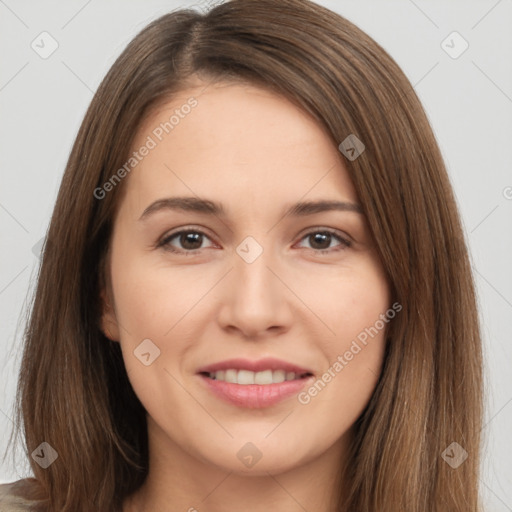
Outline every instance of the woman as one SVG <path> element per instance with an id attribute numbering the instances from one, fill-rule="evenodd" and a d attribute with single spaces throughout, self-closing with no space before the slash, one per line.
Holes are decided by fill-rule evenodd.
<path id="1" fill-rule="evenodd" d="M 456 204 L 438 146 L 416 94 L 399 67 L 377 43 L 341 16 L 306 0 L 233 0 L 203 15 L 191 10 L 175 11 L 151 23 L 127 47 L 102 82 L 85 117 L 70 156 L 49 229 L 35 300 L 27 330 L 18 392 L 19 416 L 34 477 L 3 486 L 5 509 L 17 501 L 22 510 L 76 511 L 223 510 L 409 511 L 479 511 L 478 478 L 482 400 L 481 351 L 473 282 Z"/>

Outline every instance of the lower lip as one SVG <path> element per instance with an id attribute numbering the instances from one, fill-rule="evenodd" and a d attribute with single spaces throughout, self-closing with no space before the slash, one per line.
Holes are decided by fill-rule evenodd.
<path id="1" fill-rule="evenodd" d="M 263 385 L 253 384 L 243 385 L 212 379 L 204 375 L 199 375 L 212 392 L 219 397 L 237 406 L 249 408 L 262 408 L 274 405 L 285 399 L 297 394 L 312 378 L 312 376 L 300 379 L 271 384 Z"/>

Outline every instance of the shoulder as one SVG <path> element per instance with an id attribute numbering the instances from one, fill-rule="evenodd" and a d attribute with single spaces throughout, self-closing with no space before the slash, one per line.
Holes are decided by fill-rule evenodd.
<path id="1" fill-rule="evenodd" d="M 42 502 L 35 499 L 34 490 L 37 486 L 37 481 L 33 478 L 28 478 L 9 483 L 0 484 L 0 512 L 29 512 L 41 510 L 36 506 Z"/>

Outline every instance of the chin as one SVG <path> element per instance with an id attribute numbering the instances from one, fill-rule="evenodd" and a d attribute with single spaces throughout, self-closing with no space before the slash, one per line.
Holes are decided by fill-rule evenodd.
<path id="1" fill-rule="evenodd" d="M 259 436 L 253 436 L 254 442 L 247 440 L 230 440 L 228 444 L 222 447 L 215 443 L 205 448 L 209 451 L 201 454 L 204 459 L 227 472 L 232 472 L 239 475 L 250 476 L 268 476 L 268 474 L 277 474 L 286 472 L 308 462 L 306 453 L 302 454 L 300 448 L 304 449 L 303 443 L 298 442 L 296 446 L 282 447 L 282 439 L 276 438 L 273 443 L 261 438 L 261 430 Z M 215 453 L 211 452 L 212 445 L 216 448 Z"/>

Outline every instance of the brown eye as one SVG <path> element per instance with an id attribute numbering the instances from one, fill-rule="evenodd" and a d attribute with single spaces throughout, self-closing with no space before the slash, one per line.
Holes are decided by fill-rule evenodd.
<path id="1" fill-rule="evenodd" d="M 203 239 L 202 240 L 203 235 L 199 233 L 190 232 L 180 234 L 178 239 L 184 249 L 193 250 L 199 249 L 201 247 Z"/>
<path id="2" fill-rule="evenodd" d="M 329 249 L 332 239 L 332 235 L 329 233 L 316 233 L 308 235 L 308 237 L 313 249 Z"/>
<path id="3" fill-rule="evenodd" d="M 307 233 L 302 239 L 309 241 L 310 247 L 305 247 L 323 253 L 337 251 L 351 246 L 351 242 L 333 231 L 327 230 L 318 230 Z M 337 240 L 338 244 L 335 244 Z M 332 245 L 333 241 L 335 245 Z"/>
<path id="4" fill-rule="evenodd" d="M 205 239 L 209 239 L 205 233 L 195 230 L 182 230 L 165 237 L 158 245 L 158 246 L 170 251 L 180 253 L 191 253 L 203 249 L 203 243 Z"/>

